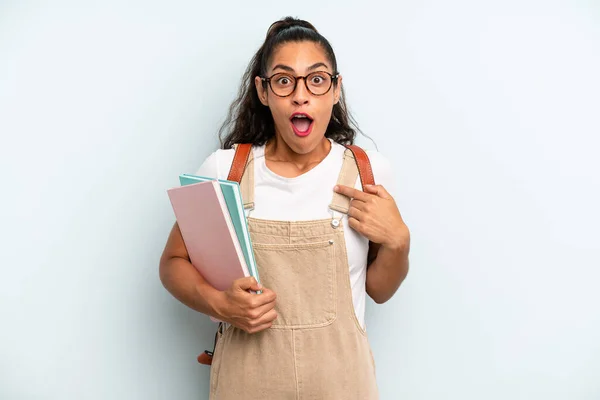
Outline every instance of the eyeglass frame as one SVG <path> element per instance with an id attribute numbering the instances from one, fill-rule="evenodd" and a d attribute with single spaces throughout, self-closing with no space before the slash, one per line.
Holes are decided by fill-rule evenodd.
<path id="1" fill-rule="evenodd" d="M 283 98 L 291 96 L 297 88 L 298 82 L 301 78 L 303 80 L 306 88 L 309 93 L 315 96 L 322 96 L 328 93 L 332 88 L 334 83 L 338 78 L 340 74 L 338 72 L 334 75 L 326 71 L 315 71 L 303 76 L 294 76 L 290 74 L 288 75 L 294 79 L 294 86 L 290 94 L 283 96 L 276 93 L 272 87 L 271 80 L 274 76 L 282 74 L 286 76 L 286 72 L 278 72 L 274 74 L 269 77 L 260 77 L 263 84 L 268 83 L 271 90 L 276 96 Z M 331 81 L 328 90 L 321 94 L 316 94 L 312 92 L 308 86 L 306 78 L 311 75 L 316 73 L 325 73 L 330 76 Z"/>

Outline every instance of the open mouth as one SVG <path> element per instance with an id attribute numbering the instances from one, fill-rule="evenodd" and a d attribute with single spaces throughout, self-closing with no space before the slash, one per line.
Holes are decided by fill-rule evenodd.
<path id="1" fill-rule="evenodd" d="M 314 120 L 308 114 L 302 113 L 294 113 L 290 119 L 293 129 L 296 135 L 304 137 L 309 135 L 312 129 Z"/>

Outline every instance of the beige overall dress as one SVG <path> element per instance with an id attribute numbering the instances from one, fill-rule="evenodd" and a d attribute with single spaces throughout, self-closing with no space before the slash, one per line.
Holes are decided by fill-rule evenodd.
<path id="1" fill-rule="evenodd" d="M 343 227 L 339 218 L 297 222 L 264 220 L 247 218 L 262 285 L 277 293 L 276 308 L 278 316 L 271 328 L 255 334 L 249 334 L 231 325 L 219 332 L 211 368 L 210 381 L 210 400 L 239 400 L 254 399 L 277 400 L 371 400 L 378 399 L 374 362 L 366 334 L 357 319 L 353 305 Z M 252 208 L 254 200 L 254 170 L 251 152 L 240 182 L 245 207 Z M 358 175 L 358 169 L 352 151 L 346 150 L 338 184 L 353 186 Z M 332 191 L 333 197 L 330 209 L 347 214 L 350 199 Z"/>

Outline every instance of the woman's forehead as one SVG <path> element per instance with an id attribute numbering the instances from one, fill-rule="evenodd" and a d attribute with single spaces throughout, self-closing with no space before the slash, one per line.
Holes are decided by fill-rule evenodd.
<path id="1" fill-rule="evenodd" d="M 300 42 L 291 42 L 283 43 L 275 49 L 270 60 L 269 70 L 273 71 L 276 69 L 284 70 L 281 66 L 289 67 L 295 72 L 300 73 L 304 73 L 317 64 L 321 64 L 319 69 L 323 70 L 331 70 L 331 66 L 325 51 L 318 43 L 306 41 Z"/>

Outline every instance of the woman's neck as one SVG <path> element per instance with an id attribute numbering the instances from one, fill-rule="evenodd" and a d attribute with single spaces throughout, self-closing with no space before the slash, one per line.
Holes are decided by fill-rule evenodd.
<path id="1" fill-rule="evenodd" d="M 295 177 L 307 172 L 313 168 L 326 158 L 331 149 L 331 143 L 327 138 L 323 137 L 323 139 L 313 150 L 308 153 L 304 154 L 297 153 L 285 143 L 286 142 L 276 135 L 265 145 L 265 158 L 269 169 L 278 174 L 285 177 Z"/>

